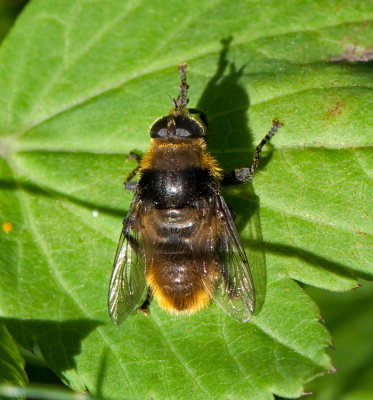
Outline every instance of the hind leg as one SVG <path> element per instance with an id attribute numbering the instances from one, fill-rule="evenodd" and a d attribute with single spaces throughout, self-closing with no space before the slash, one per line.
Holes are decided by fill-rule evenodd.
<path id="1" fill-rule="evenodd" d="M 149 286 L 148 289 L 147 295 L 143 303 L 137 310 L 138 313 L 144 313 L 145 315 L 149 315 L 149 310 L 148 310 L 150 303 L 152 299 L 152 294 L 151 289 Z"/>

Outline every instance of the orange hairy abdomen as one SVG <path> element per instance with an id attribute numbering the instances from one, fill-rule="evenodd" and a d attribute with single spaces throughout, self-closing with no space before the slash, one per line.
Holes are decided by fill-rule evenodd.
<path id="1" fill-rule="evenodd" d="M 198 265 L 198 260 L 188 259 L 177 254 L 157 258 L 153 261 L 146 276 L 148 282 L 151 288 L 153 295 L 161 307 L 167 311 L 173 313 L 186 313 L 190 314 L 198 311 L 208 305 L 210 299 L 210 295 L 214 290 L 215 264 L 213 260 L 202 265 Z"/>

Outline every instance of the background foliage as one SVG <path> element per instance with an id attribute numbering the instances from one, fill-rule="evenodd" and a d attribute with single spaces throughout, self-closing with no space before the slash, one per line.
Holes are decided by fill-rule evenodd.
<path id="1" fill-rule="evenodd" d="M 355 287 L 357 278 L 372 279 L 371 207 L 372 83 L 372 4 L 368 1 L 353 2 L 293 1 L 285 2 L 218 1 L 154 2 L 131 1 L 35 0 L 27 5 L 0 49 L 0 146 L 1 258 L 0 307 L 7 346 L 0 348 L 1 360 L 12 359 L 14 375 L 6 380 L 22 386 L 28 381 L 22 372 L 23 361 L 12 341 L 17 341 L 26 357 L 51 369 L 74 390 L 88 390 L 99 398 L 241 398 L 270 399 L 274 396 L 295 397 L 303 394 L 305 382 L 333 368 L 325 351 L 331 340 L 315 304 L 299 283 L 339 292 Z M 177 95 L 177 63 L 188 61 L 191 104 L 207 112 L 211 129 L 209 148 L 225 169 L 247 165 L 254 146 L 270 128 L 272 118 L 276 117 L 285 124 L 274 138 L 252 187 L 234 188 L 224 194 L 237 213 L 237 223 L 253 269 L 258 296 L 258 310 L 248 325 L 236 323 L 213 305 L 190 319 L 169 317 L 153 302 L 150 316 L 133 315 L 120 327 L 111 326 L 106 310 L 106 291 L 117 239 L 131 196 L 122 189 L 122 179 L 135 165 L 124 156 L 130 151 L 144 152 L 149 142 L 148 127 L 157 117 L 166 114 L 171 104 L 166 94 Z M 333 383 L 320 381 L 314 388 L 327 399 L 371 396 L 371 342 L 364 340 L 370 332 L 371 308 L 364 306 L 371 297 L 371 285 L 350 299 L 312 290 L 343 349 L 353 354 L 340 361 L 355 360 Z M 355 337 L 363 338 L 353 350 L 348 346 Z M 359 377 L 359 389 L 345 384 Z"/>

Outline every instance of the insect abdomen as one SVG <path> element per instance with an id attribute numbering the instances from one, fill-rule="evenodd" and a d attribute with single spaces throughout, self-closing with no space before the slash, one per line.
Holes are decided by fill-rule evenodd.
<path id="1" fill-rule="evenodd" d="M 197 264 L 193 258 L 178 254 L 172 255 L 165 255 L 154 260 L 147 276 L 148 282 L 152 290 L 154 296 L 162 308 L 173 313 L 192 313 L 197 311 L 204 307 L 209 303 L 210 297 L 209 290 L 214 290 L 212 283 L 215 273 L 213 259 L 206 263 L 206 260 L 200 260 L 203 262 Z M 201 280 L 204 273 L 206 282 L 210 282 L 208 291 Z M 204 272 L 198 270 L 204 268 Z"/>
<path id="2" fill-rule="evenodd" d="M 186 207 L 178 209 L 158 209 L 153 206 L 142 220 L 142 224 L 145 228 L 147 233 L 143 235 L 144 246 L 146 255 L 146 278 L 156 299 L 162 308 L 170 312 L 178 313 L 182 312 L 193 313 L 206 306 L 210 299 L 210 293 L 214 291 L 214 285 L 217 272 L 217 263 L 215 250 L 216 240 L 215 231 L 205 224 L 203 216 L 209 209 Z"/>

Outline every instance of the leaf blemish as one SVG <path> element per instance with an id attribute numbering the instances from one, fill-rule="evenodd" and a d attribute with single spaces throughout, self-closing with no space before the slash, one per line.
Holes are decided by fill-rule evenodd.
<path id="1" fill-rule="evenodd" d="M 12 223 L 10 222 L 4 222 L 2 226 L 3 231 L 8 234 L 9 233 L 12 231 L 13 227 Z"/>
<path id="2" fill-rule="evenodd" d="M 334 104 L 326 109 L 326 114 L 331 117 L 342 114 L 346 106 L 346 104 L 344 100 L 337 100 Z"/>

